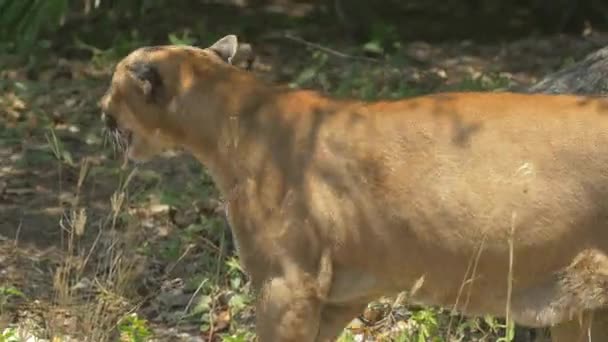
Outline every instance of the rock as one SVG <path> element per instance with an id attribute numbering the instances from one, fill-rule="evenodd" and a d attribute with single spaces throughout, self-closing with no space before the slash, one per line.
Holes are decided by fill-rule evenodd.
<path id="1" fill-rule="evenodd" d="M 588 54 L 585 58 L 543 78 L 541 81 L 526 89 L 520 89 L 525 92 L 536 93 L 545 93 L 556 94 L 565 93 L 585 95 L 608 95 L 608 46 Z"/>

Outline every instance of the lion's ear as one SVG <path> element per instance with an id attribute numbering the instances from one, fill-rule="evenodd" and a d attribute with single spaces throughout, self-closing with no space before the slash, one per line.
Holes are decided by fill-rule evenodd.
<path id="1" fill-rule="evenodd" d="M 238 38 L 234 35 L 227 35 L 219 40 L 209 47 L 209 49 L 217 54 L 221 59 L 230 64 L 232 64 L 234 58 L 237 53 L 238 49 Z"/>
<path id="2" fill-rule="evenodd" d="M 162 90 L 163 84 L 160 74 L 154 66 L 148 63 L 142 62 L 137 62 L 128 66 L 127 69 L 140 88 L 147 102 L 153 102 L 157 100 Z"/>

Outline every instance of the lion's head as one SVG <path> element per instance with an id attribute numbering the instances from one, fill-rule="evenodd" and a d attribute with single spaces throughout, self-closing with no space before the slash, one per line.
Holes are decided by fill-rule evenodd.
<path id="1" fill-rule="evenodd" d="M 249 49 L 248 45 L 239 45 L 236 36 L 228 35 L 206 48 L 170 45 L 146 47 L 140 48 L 132 52 L 117 64 L 109 88 L 101 100 L 102 119 L 117 145 L 126 152 L 128 158 L 135 161 L 146 161 L 163 150 L 185 144 L 186 134 L 184 127 L 187 121 L 183 119 L 194 111 L 204 116 L 206 111 L 213 111 L 214 87 L 222 82 L 217 82 L 222 76 L 222 71 L 234 68 L 233 64 L 236 60 L 248 55 Z M 197 98 L 206 101 L 209 105 L 200 105 L 205 102 L 192 100 Z"/>

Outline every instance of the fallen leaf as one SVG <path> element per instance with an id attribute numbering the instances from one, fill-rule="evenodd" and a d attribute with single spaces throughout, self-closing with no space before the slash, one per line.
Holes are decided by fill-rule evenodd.
<path id="1" fill-rule="evenodd" d="M 216 315 L 214 323 L 214 332 L 220 332 L 225 330 L 229 328 L 231 320 L 231 316 L 229 310 L 223 310 L 225 311 L 221 311 L 217 314 Z"/>

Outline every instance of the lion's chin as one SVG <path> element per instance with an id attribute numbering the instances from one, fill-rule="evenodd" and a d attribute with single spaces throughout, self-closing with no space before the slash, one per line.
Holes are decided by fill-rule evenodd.
<path id="1" fill-rule="evenodd" d="M 159 148 L 152 143 L 145 139 L 140 138 L 138 135 L 133 134 L 127 147 L 126 152 L 126 157 L 131 161 L 137 163 L 143 163 L 147 162 L 157 155 L 159 154 Z"/>

